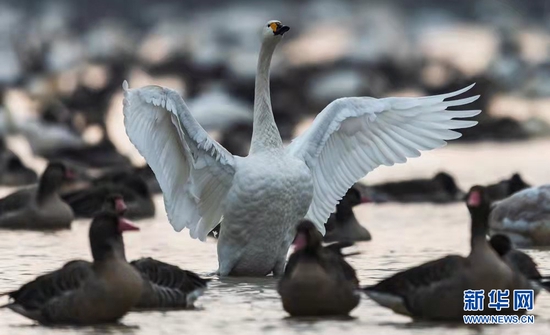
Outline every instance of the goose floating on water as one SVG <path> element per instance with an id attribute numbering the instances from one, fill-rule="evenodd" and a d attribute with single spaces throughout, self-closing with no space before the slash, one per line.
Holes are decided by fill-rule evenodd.
<path id="1" fill-rule="evenodd" d="M 336 212 L 331 214 L 325 226 L 326 230 L 326 234 L 324 237 L 324 242 L 347 241 L 345 242 L 370 241 L 372 237 L 368 230 L 359 223 L 353 211 L 353 207 L 370 201 L 370 199 L 366 197 L 362 197 L 360 191 L 354 186 L 348 190 L 336 207 Z"/>
<path id="2" fill-rule="evenodd" d="M 421 319 L 463 321 L 464 309 L 464 290 L 471 290 L 484 289 L 487 293 L 493 289 L 532 289 L 533 287 L 527 278 L 517 271 L 509 267 L 490 246 L 486 238 L 488 230 L 488 218 L 490 211 L 490 202 L 484 188 L 480 186 L 474 186 L 467 195 L 467 203 L 471 218 L 471 251 L 468 257 L 450 255 L 398 273 L 374 285 L 365 288 L 365 293 L 376 302 L 383 306 L 391 309 L 397 313 Z M 514 312 L 510 304 L 510 308 L 499 311 L 491 310 L 498 314 L 519 314 L 526 311 L 522 310 Z M 489 299 L 484 299 L 486 308 Z"/>
<path id="3" fill-rule="evenodd" d="M 132 309 L 143 310 L 189 309 L 194 308 L 194 303 L 203 293 L 206 290 L 209 280 L 201 278 L 198 274 L 152 258 L 147 256 L 129 263 L 138 270 L 142 277 L 144 284 L 140 300 L 136 304 Z M 126 216 L 129 209 L 124 200 L 123 196 L 119 194 L 114 193 L 107 196 L 104 201 L 103 210 L 110 211 L 114 211 L 121 216 Z"/>
<path id="4" fill-rule="evenodd" d="M 15 229 L 65 229 L 69 228 L 74 218 L 74 214 L 69 205 L 62 200 L 59 194 L 61 187 L 67 182 L 74 178 L 74 174 L 72 170 L 68 168 L 63 164 L 58 162 L 54 162 L 49 164 L 41 177 L 38 185 L 19 190 L 1 199 L 0 200 L 0 228 Z"/>
<path id="5" fill-rule="evenodd" d="M 458 201 L 463 201 L 465 194 L 457 185 L 453 176 L 445 172 L 439 172 L 434 177 L 427 179 L 414 179 L 370 185 L 366 185 L 358 184 L 357 186 L 367 197 L 372 198 L 373 202 L 398 202 L 405 203 L 430 202 L 440 204 Z"/>
<path id="6" fill-rule="evenodd" d="M 110 194 L 117 193 L 122 195 L 128 208 L 124 216 L 133 220 L 148 218 L 155 216 L 155 207 L 151 193 L 146 182 L 136 174 L 126 173 L 112 178 L 98 179 L 93 182 L 93 185 L 88 188 L 67 193 L 62 195 L 63 200 L 71 207 L 76 217 L 83 218 L 92 218 L 102 207 L 106 197 Z"/>
<path id="7" fill-rule="evenodd" d="M 89 237 L 94 261 L 75 260 L 67 263 L 62 268 L 43 275 L 24 285 L 20 289 L 0 295 L 8 295 L 12 302 L 3 306 L 41 323 L 86 324 L 108 323 L 118 320 L 130 310 L 193 309 L 195 300 L 206 290 L 208 279 L 203 279 L 195 273 L 151 258 L 143 258 L 127 263 L 122 235 L 123 231 L 140 230 L 134 224 L 123 217 L 127 208 L 122 197 L 116 193 L 106 197 L 102 210 L 97 213 L 90 227 Z"/>
<path id="8" fill-rule="evenodd" d="M 194 118 L 181 96 L 171 89 L 158 86 L 148 86 L 138 89 L 128 89 L 128 83 L 124 81 L 124 123 L 129 138 L 146 160 L 155 174 L 163 193 L 168 219 L 177 232 L 188 227 L 191 237 L 204 241 L 210 231 L 221 221 L 222 227 L 218 242 L 219 276 L 249 276 L 282 275 L 288 250 L 293 239 L 296 225 L 304 218 L 311 220 L 321 233 L 325 233 L 324 223 L 335 209 L 338 202 L 355 182 L 380 165 L 390 166 L 420 155 L 420 150 L 429 150 L 444 146 L 446 141 L 458 138 L 461 134 L 450 129 L 473 127 L 478 122 L 453 119 L 476 116 L 480 110 L 446 111 L 448 107 L 461 106 L 475 101 L 479 96 L 446 101 L 467 92 L 473 85 L 449 94 L 417 98 L 383 98 L 357 97 L 336 99 L 318 115 L 309 129 L 285 148 L 273 116 L 271 105 L 269 83 L 269 69 L 274 50 L 289 28 L 278 21 L 269 21 L 262 29 L 263 42 L 260 51 L 256 75 L 252 142 L 248 157 L 234 156 L 210 137 Z"/>
<path id="9" fill-rule="evenodd" d="M 506 263 L 513 269 L 524 275 L 527 279 L 538 282 L 539 285 L 548 291 L 550 291 L 550 277 L 543 277 L 539 271 L 536 263 L 530 256 L 520 250 L 514 248 L 512 242 L 507 235 L 499 234 L 495 234 L 490 238 L 490 243 L 493 248 Z"/>
<path id="10" fill-rule="evenodd" d="M 523 179 L 519 173 L 515 173 L 508 179 L 504 179 L 497 182 L 493 184 L 488 185 L 487 188 L 488 195 L 492 202 L 495 202 L 506 198 L 524 189 L 531 187 L 531 185 L 527 184 Z"/>
<path id="11" fill-rule="evenodd" d="M 94 324 L 115 322 L 125 315 L 140 299 L 143 288 L 143 281 L 138 271 L 126 261 L 122 235 L 123 231 L 140 230 L 130 222 L 122 218 L 114 211 L 103 211 L 95 217 L 90 227 L 89 233 L 90 245 L 94 259 L 93 263 L 81 260 L 70 261 L 60 269 L 38 277 L 15 291 L 7 293 L 13 301 L 7 305 L 3 306 L 9 308 L 15 312 L 44 324 Z"/>
<path id="12" fill-rule="evenodd" d="M 358 305 L 360 300 L 359 281 L 353 268 L 345 260 L 341 250 L 353 244 L 347 242 L 335 243 L 325 247 L 322 246 L 322 236 L 310 221 L 304 220 L 297 226 L 297 233 L 294 241 L 295 251 L 290 257 L 283 276 L 278 284 L 278 292 L 281 296 L 284 309 L 292 316 L 345 316 Z"/>

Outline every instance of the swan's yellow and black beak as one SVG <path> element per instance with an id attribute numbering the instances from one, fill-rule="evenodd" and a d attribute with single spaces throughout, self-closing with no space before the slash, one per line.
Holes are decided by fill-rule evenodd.
<path id="1" fill-rule="evenodd" d="M 281 35 L 281 36 L 285 33 L 290 30 L 290 27 L 282 25 L 280 22 L 272 22 L 270 25 L 270 27 L 273 31 L 274 35 Z"/>

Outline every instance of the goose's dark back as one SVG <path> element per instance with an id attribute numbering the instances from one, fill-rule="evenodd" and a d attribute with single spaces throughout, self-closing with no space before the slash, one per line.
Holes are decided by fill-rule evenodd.
<path id="1" fill-rule="evenodd" d="M 36 185 L 31 187 L 22 189 L 13 193 L 8 195 L 0 200 L 0 215 L 7 213 L 5 212 L 15 211 L 24 208 L 30 201 L 34 200 L 36 193 Z"/>
<path id="2" fill-rule="evenodd" d="M 150 258 L 143 258 L 130 263 L 141 273 L 145 285 L 141 299 L 135 307 L 137 309 L 170 309 L 193 308 L 193 302 L 202 292 L 206 287 L 209 280 L 201 278 L 198 274 L 190 271 L 184 270 L 176 266 L 169 264 Z"/>
<path id="3" fill-rule="evenodd" d="M 390 293 L 404 297 L 410 292 L 420 287 L 430 286 L 432 283 L 446 280 L 453 277 L 456 273 L 460 273 L 467 265 L 468 260 L 462 256 L 451 255 L 446 257 L 425 263 L 421 265 L 396 274 L 384 280 L 373 286 L 367 287 L 366 289 L 373 289 L 377 291 Z"/>
<path id="4" fill-rule="evenodd" d="M 53 298 L 59 296 L 68 291 L 77 289 L 91 276 L 93 276 L 92 264 L 86 261 L 78 260 L 69 262 L 60 269 L 43 275 L 38 277 L 34 280 L 24 285 L 16 291 L 10 292 L 9 296 L 16 303 L 21 305 L 27 309 L 31 310 L 39 308 L 48 301 Z"/>
<path id="5" fill-rule="evenodd" d="M 204 288 L 210 280 L 204 279 L 194 272 L 182 269 L 176 266 L 169 264 L 150 258 L 142 258 L 129 263 L 137 268 L 140 273 L 150 281 L 158 285 L 180 289 L 188 293 L 198 288 Z"/>

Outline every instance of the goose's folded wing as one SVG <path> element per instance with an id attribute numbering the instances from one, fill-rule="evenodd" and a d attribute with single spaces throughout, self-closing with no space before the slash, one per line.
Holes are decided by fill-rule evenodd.
<path id="1" fill-rule="evenodd" d="M 530 256 L 519 250 L 512 250 L 503 257 L 505 261 L 509 265 L 514 269 L 518 271 L 528 279 L 532 279 L 535 280 L 543 278 L 539 271 L 535 262 Z"/>
<path id="2" fill-rule="evenodd" d="M 465 271 L 469 264 L 467 259 L 463 257 L 455 255 L 451 255 L 443 258 L 428 262 L 423 264 L 395 274 L 388 278 L 383 280 L 376 285 L 365 287 L 364 291 L 373 291 L 393 294 L 399 296 L 406 297 L 410 294 L 415 292 L 421 288 L 434 288 L 439 285 L 451 280 Z"/>
<path id="3" fill-rule="evenodd" d="M 34 280 L 24 285 L 16 291 L 7 293 L 14 303 L 22 306 L 27 309 L 35 309 L 39 308 L 52 299 L 77 289 L 89 278 L 94 275 L 91 263 L 86 261 L 71 261 L 63 266 L 62 268 L 38 277 Z"/>
<path id="4" fill-rule="evenodd" d="M 218 143 L 210 137 L 204 129 L 194 119 L 180 95 L 170 89 L 157 86 L 148 86 L 138 89 L 128 89 L 127 82 L 124 82 L 125 97 L 124 102 L 124 120 L 126 131 L 131 141 L 145 159 L 155 174 L 163 193 L 165 206 L 168 218 L 175 230 L 179 231 L 186 227 L 190 229 L 190 236 L 205 240 L 208 232 L 220 222 L 223 214 L 222 210 L 226 195 L 233 181 L 234 169 L 234 157 Z"/>
<path id="5" fill-rule="evenodd" d="M 480 110 L 446 111 L 448 107 L 464 105 L 475 101 L 479 96 L 448 101 L 444 100 L 460 95 L 470 89 L 472 85 L 455 92 L 441 95 L 415 98 L 388 98 L 378 99 L 366 97 L 343 98 L 333 101 L 318 115 L 309 129 L 291 143 L 287 149 L 289 153 L 305 161 L 313 175 L 314 192 L 313 199 L 306 217 L 316 224 L 317 228 L 324 234 L 324 223 L 335 209 L 338 202 L 355 182 L 380 165 L 390 166 L 396 163 L 404 163 L 408 158 L 420 156 L 420 150 L 429 150 L 444 146 L 447 140 L 459 138 L 461 134 L 451 130 L 475 126 L 478 122 L 472 121 L 453 120 L 457 118 L 467 118 L 479 114 Z"/>
<path id="6" fill-rule="evenodd" d="M 350 242 L 337 242 L 330 245 L 324 247 L 324 256 L 326 261 L 325 264 L 329 267 L 336 270 L 333 274 L 341 277 L 348 281 L 352 282 L 356 285 L 359 285 L 359 281 L 357 277 L 355 269 L 345 260 L 345 257 L 355 255 L 360 253 L 343 254 L 341 250 L 354 245 Z M 330 269 L 326 271 L 330 273 Z"/>
<path id="7" fill-rule="evenodd" d="M 9 195 L 4 198 L 0 199 L 0 214 L 4 214 L 8 212 L 13 211 L 19 210 L 29 205 L 29 203 L 33 200 L 33 196 L 36 192 L 31 188 L 23 189 L 15 192 Z"/>
<path id="8" fill-rule="evenodd" d="M 193 307 L 193 301 L 201 295 L 206 288 L 209 280 L 201 278 L 198 274 L 190 271 L 184 270 L 176 266 L 169 264 L 150 258 L 143 258 L 130 263 L 140 272 L 145 281 L 145 286 L 140 301 L 136 306 L 137 309 L 159 308 L 188 308 Z"/>
<path id="9" fill-rule="evenodd" d="M 156 260 L 152 258 L 142 258 L 129 263 L 133 266 L 150 281 L 156 284 L 167 287 L 176 288 L 185 292 L 185 293 L 189 293 L 198 288 L 206 288 L 209 281 L 209 279 L 202 278 L 197 274 L 191 271 L 185 270 L 173 265 Z"/>

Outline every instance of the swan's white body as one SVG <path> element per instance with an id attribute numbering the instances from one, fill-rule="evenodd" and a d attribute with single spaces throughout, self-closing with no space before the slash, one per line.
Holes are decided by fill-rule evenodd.
<path id="1" fill-rule="evenodd" d="M 218 242 L 219 268 L 220 274 L 232 273 L 249 276 L 265 276 L 273 271 L 275 275 L 282 275 L 288 250 L 293 239 L 293 226 L 306 215 L 312 199 L 313 189 L 311 172 L 303 161 L 289 155 L 283 150 L 272 150 L 251 155 L 244 159 L 238 159 L 233 184 L 228 193 L 225 202 L 227 210 L 223 220 Z"/>
<path id="2" fill-rule="evenodd" d="M 497 203 L 491 212 L 489 221 L 491 233 L 499 233 L 508 235 L 517 246 L 546 246 L 550 245 L 550 184 L 540 186 L 529 188 L 516 193 L 509 197 Z"/>
<path id="3" fill-rule="evenodd" d="M 460 134 L 449 129 L 472 127 L 477 122 L 452 120 L 477 115 L 480 111 L 446 111 L 446 107 L 466 104 L 476 100 L 477 96 L 451 101 L 443 101 L 467 91 L 471 86 L 456 92 L 438 96 L 419 98 L 392 98 L 378 99 L 363 97 L 338 99 L 331 103 L 320 113 L 307 131 L 284 149 L 271 109 L 269 86 L 269 67 L 272 54 L 281 38 L 275 31 L 283 26 L 271 21 L 264 30 L 264 38 L 259 58 L 255 92 L 253 133 L 249 157 L 233 156 L 209 136 L 191 115 L 181 96 L 167 88 L 152 86 L 131 90 L 124 83 L 125 95 L 124 105 L 125 125 L 129 137 L 154 171 L 163 192 L 166 209 L 170 222 L 177 231 L 187 227 L 192 237 L 205 240 L 208 233 L 223 219 L 218 244 L 219 275 L 264 276 L 272 272 L 276 275 L 282 274 L 287 253 L 294 234 L 294 227 L 304 216 L 314 222 L 320 232 L 325 233 L 324 224 L 338 202 L 355 182 L 380 165 L 392 165 L 420 155 L 419 150 L 428 150 L 445 145 L 447 140 L 459 138 Z"/>

